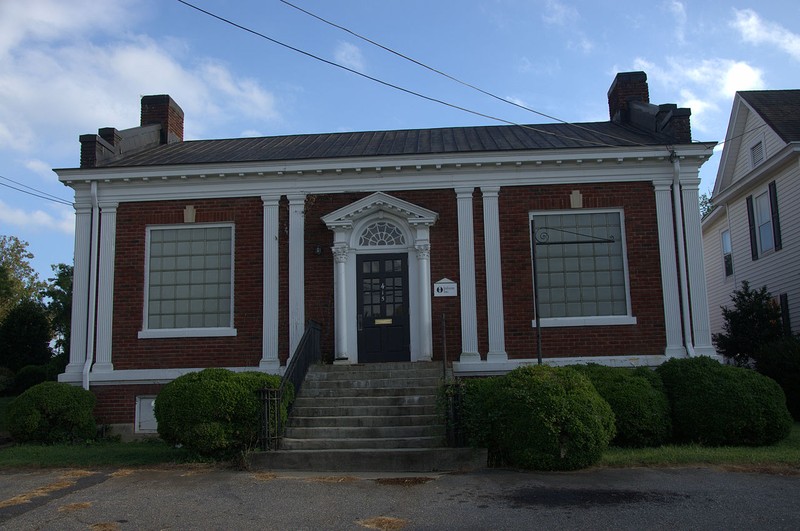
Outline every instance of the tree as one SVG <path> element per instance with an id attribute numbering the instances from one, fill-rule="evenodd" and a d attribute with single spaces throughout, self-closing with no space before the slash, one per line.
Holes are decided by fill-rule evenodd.
<path id="1" fill-rule="evenodd" d="M 25 300 L 14 307 L 8 314 L 0 326 L 0 365 L 8 368 L 16 372 L 28 365 L 43 365 L 48 363 L 53 355 L 49 345 L 52 335 L 46 308 L 39 301 Z"/>
<path id="2" fill-rule="evenodd" d="M 13 236 L 0 235 L 0 276 L 0 322 L 2 322 L 9 313 L 19 302 L 27 300 L 37 300 L 41 292 L 46 286 L 45 282 L 40 281 L 30 262 L 34 255 L 27 250 L 28 243 Z"/>
<path id="3" fill-rule="evenodd" d="M 783 337 L 783 327 L 780 307 L 765 286 L 755 290 L 751 289 L 747 281 L 743 281 L 741 290 L 735 290 L 731 296 L 734 308 L 722 307 L 724 323 L 722 332 L 713 335 L 712 339 L 717 348 L 724 356 L 733 360 L 739 366 L 750 366 L 753 361 L 757 362 L 756 353 L 761 346 Z"/>
<path id="4" fill-rule="evenodd" d="M 715 207 L 712 201 L 712 198 L 708 194 L 704 193 L 699 196 L 699 206 L 700 210 L 701 218 L 705 218 L 709 214 L 712 212 Z"/>
<path id="5" fill-rule="evenodd" d="M 51 266 L 55 274 L 54 278 L 48 279 L 49 284 L 42 294 L 49 299 L 47 307 L 53 332 L 55 336 L 55 344 L 56 356 L 68 360 L 69 356 L 71 321 L 73 274 L 73 266 L 61 263 Z"/>

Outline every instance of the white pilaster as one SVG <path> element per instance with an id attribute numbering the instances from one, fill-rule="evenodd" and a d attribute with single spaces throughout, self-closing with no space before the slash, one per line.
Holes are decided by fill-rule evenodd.
<path id="1" fill-rule="evenodd" d="M 114 273 L 117 203 L 100 203 L 100 236 L 99 277 L 97 309 L 97 331 L 96 360 L 92 368 L 92 372 L 108 372 L 113 370 L 112 357 L 112 335 L 113 313 Z"/>
<path id="2" fill-rule="evenodd" d="M 304 304 L 305 300 L 304 293 L 304 220 L 305 194 L 288 195 L 289 205 L 289 353 L 289 357 L 293 354 L 304 332 L 305 319 Z"/>
<path id="3" fill-rule="evenodd" d="M 460 296 L 461 324 L 461 335 L 462 351 L 460 355 L 460 362 L 481 362 L 477 338 L 477 313 L 475 267 L 473 212 L 472 200 L 474 188 L 456 188 L 457 200 L 459 252 Z"/>
<path id="4" fill-rule="evenodd" d="M 87 353 L 87 343 L 89 276 L 91 240 L 91 219 L 92 209 L 90 205 L 75 205 L 75 226 L 73 284 L 72 314 L 70 337 L 70 345 L 69 362 L 64 373 L 81 374 Z"/>
<path id="5" fill-rule="evenodd" d="M 698 193 L 699 179 L 693 178 L 685 181 L 681 179 L 681 186 L 683 206 L 683 222 L 685 233 L 686 255 L 689 283 L 692 320 L 692 329 L 694 341 L 694 350 L 697 355 L 716 356 L 716 351 L 712 345 L 711 339 L 710 324 L 704 268 Z"/>
<path id="6" fill-rule="evenodd" d="M 665 356 L 670 357 L 686 357 L 686 351 L 682 343 L 682 329 L 678 280 L 678 271 L 676 266 L 675 235 L 675 227 L 671 197 L 671 187 L 669 183 L 654 183 L 656 203 L 661 271 L 662 290 L 664 307 L 666 339 Z"/>
<path id="7" fill-rule="evenodd" d="M 346 363 L 350 361 L 348 353 L 347 314 L 347 265 L 349 254 L 349 249 L 347 245 L 343 243 L 338 243 L 332 248 L 333 256 L 335 261 L 334 282 L 335 312 L 335 360 L 340 363 Z"/>
<path id="8" fill-rule="evenodd" d="M 424 243 L 419 243 L 415 245 L 418 260 L 419 296 L 419 354 L 418 361 L 430 361 L 432 358 L 432 317 L 431 294 L 430 253 L 430 245 L 428 242 L 427 234 L 425 234 Z M 427 226 L 424 231 L 427 233 Z M 419 242 L 422 238 L 417 238 Z"/>
<path id="9" fill-rule="evenodd" d="M 262 356 L 259 364 L 260 368 L 272 373 L 278 373 L 280 364 L 278 355 L 279 333 L 278 323 L 279 319 L 279 205 L 280 195 L 262 196 L 263 206 L 263 275 L 262 310 L 263 325 L 262 330 Z"/>
<path id="10" fill-rule="evenodd" d="M 488 362 L 502 362 L 508 360 L 508 355 L 505 349 L 504 330 L 503 282 L 502 277 L 498 196 L 500 187 L 481 187 L 483 198 L 484 226 L 484 236 L 488 317 L 488 328 L 489 350 L 486 357 Z"/>

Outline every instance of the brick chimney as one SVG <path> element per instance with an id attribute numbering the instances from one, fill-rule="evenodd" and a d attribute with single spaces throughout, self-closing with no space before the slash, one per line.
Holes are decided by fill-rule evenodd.
<path id="1" fill-rule="evenodd" d="M 162 125 L 161 134 L 161 144 L 165 144 L 183 141 L 184 113 L 178 104 L 168 95 L 150 95 L 141 97 L 141 126 L 156 124 Z"/>
<path id="2" fill-rule="evenodd" d="M 635 101 L 647 104 L 650 102 L 649 97 L 649 91 L 646 73 L 642 71 L 634 72 L 622 72 L 617 74 L 608 92 L 609 113 L 611 121 L 618 122 L 628 122 L 628 102 Z"/>

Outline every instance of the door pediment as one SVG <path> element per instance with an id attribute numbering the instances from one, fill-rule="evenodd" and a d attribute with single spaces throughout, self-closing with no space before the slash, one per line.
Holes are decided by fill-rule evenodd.
<path id="1" fill-rule="evenodd" d="M 353 224 L 364 217 L 372 216 L 379 212 L 386 212 L 406 221 L 409 225 L 414 226 L 424 225 L 429 226 L 435 223 L 438 218 L 438 214 L 432 211 L 382 192 L 376 192 L 326 215 L 321 218 L 330 230 L 346 228 L 352 228 Z"/>

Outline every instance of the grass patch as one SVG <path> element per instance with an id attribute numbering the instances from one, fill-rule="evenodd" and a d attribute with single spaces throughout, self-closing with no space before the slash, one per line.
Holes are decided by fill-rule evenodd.
<path id="1" fill-rule="evenodd" d="M 185 449 L 176 449 L 158 440 L 123 443 L 117 442 L 101 442 L 82 445 L 34 445 L 30 444 L 9 446 L 0 450 L 0 468 L 16 468 L 23 467 L 46 468 L 73 467 L 135 467 L 196 462 L 201 460 Z"/>
<path id="2" fill-rule="evenodd" d="M 741 468 L 754 470 L 775 468 L 782 469 L 793 469 L 800 472 L 800 423 L 795 423 L 789 437 L 773 445 L 760 447 L 707 447 L 696 445 L 667 445 L 656 448 L 627 449 L 614 447 L 605 452 L 598 465 L 608 467 L 632 467 L 687 466 L 706 465 Z"/>

